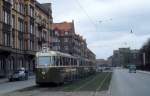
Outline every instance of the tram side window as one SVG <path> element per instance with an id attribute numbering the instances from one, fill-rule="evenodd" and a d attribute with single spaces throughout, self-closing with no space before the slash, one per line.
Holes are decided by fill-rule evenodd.
<path id="1" fill-rule="evenodd" d="M 71 64 L 71 58 L 67 58 L 69 59 L 68 62 L 69 67 Z"/>
<path id="2" fill-rule="evenodd" d="M 60 58 L 60 66 L 62 66 L 63 65 L 62 58 L 61 56 Z"/>
<path id="3" fill-rule="evenodd" d="M 73 59 L 73 65 L 75 65 L 75 59 Z"/>
<path id="4" fill-rule="evenodd" d="M 66 59 L 67 58 L 63 57 L 63 66 L 67 65 L 66 64 Z"/>
<path id="5" fill-rule="evenodd" d="M 66 60 L 66 64 L 68 67 L 69 63 L 69 58 L 67 56 Z"/>
<path id="6" fill-rule="evenodd" d="M 53 56 L 53 62 L 54 60 L 53 65 L 56 66 L 56 58 L 57 57 Z"/>
<path id="7" fill-rule="evenodd" d="M 80 66 L 82 66 L 82 60 L 80 60 Z"/>
<path id="8" fill-rule="evenodd" d="M 56 66 L 59 66 L 60 60 L 58 56 L 55 57 L 56 61 Z"/>
<path id="9" fill-rule="evenodd" d="M 77 58 L 76 63 L 77 61 L 77 66 L 79 66 L 79 60 Z"/>
<path id="10" fill-rule="evenodd" d="M 75 67 L 77 64 L 77 60 L 75 59 L 74 58 L 75 62 Z"/>
<path id="11" fill-rule="evenodd" d="M 2 66 L 1 61 L 0 59 L 0 69 L 2 69 L 1 66 Z"/>
<path id="12" fill-rule="evenodd" d="M 73 59 L 73 58 L 71 58 L 71 65 L 74 65 L 73 62 L 74 64 Z"/>

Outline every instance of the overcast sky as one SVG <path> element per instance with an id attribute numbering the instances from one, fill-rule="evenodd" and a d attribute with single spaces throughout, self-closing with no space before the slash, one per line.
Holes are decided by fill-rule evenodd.
<path id="1" fill-rule="evenodd" d="M 111 55 L 112 55 L 114 49 L 118 49 L 120 47 L 130 47 L 133 49 L 139 49 L 147 40 L 150 36 L 150 0 L 37 0 L 41 3 L 47 3 L 52 2 L 53 14 L 54 22 L 70 21 L 74 20 L 76 32 L 81 35 L 85 38 L 87 39 L 88 47 L 96 54 L 97 58 L 105 58 L 105 59 Z M 133 30 L 133 34 L 130 33 L 131 29 Z"/>

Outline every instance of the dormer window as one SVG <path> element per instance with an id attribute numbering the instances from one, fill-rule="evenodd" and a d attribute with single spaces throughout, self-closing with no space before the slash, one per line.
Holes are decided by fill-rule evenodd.
<path id="1" fill-rule="evenodd" d="M 68 35 L 68 32 L 66 30 L 65 35 Z"/>
<path id="2" fill-rule="evenodd" d="M 58 36 L 59 36 L 59 35 L 58 31 L 55 31 L 55 35 Z"/>

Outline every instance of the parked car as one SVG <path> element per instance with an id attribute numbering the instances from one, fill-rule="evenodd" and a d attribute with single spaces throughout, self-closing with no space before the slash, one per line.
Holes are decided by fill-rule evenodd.
<path id="1" fill-rule="evenodd" d="M 20 69 L 15 71 L 11 74 L 10 74 L 8 79 L 10 80 L 8 81 L 15 81 L 28 80 L 28 74 L 27 70 L 26 70 L 22 68 L 23 69 Z"/>
<path id="2" fill-rule="evenodd" d="M 134 65 L 129 65 L 129 73 L 136 73 L 136 66 Z"/>

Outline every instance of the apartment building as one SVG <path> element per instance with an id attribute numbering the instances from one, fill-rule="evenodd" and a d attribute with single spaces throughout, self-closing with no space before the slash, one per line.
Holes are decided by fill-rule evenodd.
<path id="1" fill-rule="evenodd" d="M 52 21 L 52 14 L 51 5 L 50 3 L 42 4 L 39 3 L 35 0 L 0 0 L 0 76 L 7 76 L 9 73 L 22 67 L 24 67 L 31 72 L 33 72 L 35 67 L 35 53 L 40 50 L 41 50 L 42 46 L 50 46 L 50 33 Z"/>
<path id="2" fill-rule="evenodd" d="M 89 49 L 87 48 L 87 44 L 85 39 L 83 39 L 83 37 L 75 33 L 74 22 L 73 20 L 72 22 L 68 22 L 54 23 L 52 24 L 53 36 L 54 37 L 51 45 L 53 45 L 52 49 L 58 51 L 59 51 L 70 54 L 77 57 L 85 58 L 90 59 L 94 61 L 96 58 L 95 54 Z"/>

